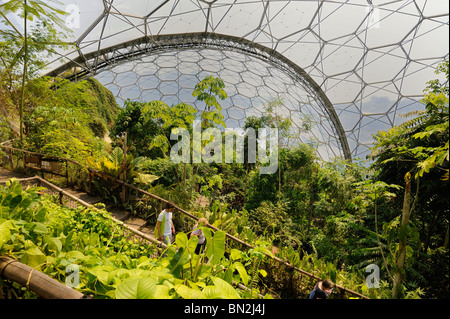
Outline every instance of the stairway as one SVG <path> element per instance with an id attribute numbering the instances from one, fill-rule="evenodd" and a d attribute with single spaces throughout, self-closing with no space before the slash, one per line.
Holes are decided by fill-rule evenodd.
<path id="1" fill-rule="evenodd" d="M 101 198 L 92 196 L 83 191 L 78 190 L 70 188 L 64 188 L 64 192 L 65 191 L 73 196 L 78 198 L 87 203 L 91 204 L 91 205 L 103 203 L 106 211 L 108 211 L 111 215 L 113 217 L 121 221 L 125 224 L 134 229 L 144 233 L 150 237 L 156 240 L 154 236 L 154 225 L 152 225 L 147 221 L 143 219 L 132 216 L 130 212 L 119 208 L 115 207 L 112 203 L 104 202 Z M 6 169 L 0 166 L 0 185 L 12 178 L 26 178 L 26 176 Z"/>

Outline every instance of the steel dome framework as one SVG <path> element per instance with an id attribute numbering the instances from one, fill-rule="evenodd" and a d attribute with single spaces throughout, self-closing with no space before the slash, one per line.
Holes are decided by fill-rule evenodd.
<path id="1" fill-rule="evenodd" d="M 57 59 L 50 61 L 47 69 L 48 75 L 70 75 L 73 80 L 92 75 L 115 94 L 119 102 L 128 99 L 146 101 L 157 99 L 172 104 L 183 102 L 197 104 L 191 94 L 195 84 L 205 76 L 211 74 L 224 80 L 229 98 L 222 104 L 227 127 L 241 127 L 248 116 L 265 114 L 264 106 L 277 97 L 284 102 L 276 112 L 293 120 L 293 137 L 288 143 L 304 142 L 316 145 L 319 155 L 326 160 L 338 156 L 349 159 L 367 155 L 367 146 L 372 143 L 372 134 L 399 123 L 399 114 L 422 108 L 419 102 L 426 82 L 437 77 L 434 73 L 437 64 L 448 58 L 448 2 L 438 0 L 378 0 L 337 0 L 333 1 L 255 0 L 230 1 L 176 0 L 151 1 L 121 0 L 86 1 L 69 1 L 75 6 L 66 23 L 78 24 L 73 37 L 78 49 L 61 52 Z"/>

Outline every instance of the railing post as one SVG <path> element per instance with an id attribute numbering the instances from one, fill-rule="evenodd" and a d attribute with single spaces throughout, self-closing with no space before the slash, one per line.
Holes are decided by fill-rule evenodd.
<path id="1" fill-rule="evenodd" d="M 22 150 L 22 154 L 23 166 L 25 173 L 26 171 L 26 157 L 24 152 Z"/>
<path id="2" fill-rule="evenodd" d="M 89 176 L 88 178 L 88 182 L 89 194 L 92 194 L 92 183 L 93 173 L 90 171 L 88 171 Z"/>
<path id="3" fill-rule="evenodd" d="M 13 152 L 11 148 L 10 147 L 9 152 L 11 164 L 11 169 L 14 170 L 13 154 Z"/>
<path id="4" fill-rule="evenodd" d="M 122 186 L 122 191 L 121 196 L 122 204 L 125 204 L 126 200 L 126 188 L 123 184 Z"/>
<path id="5" fill-rule="evenodd" d="M 44 173 L 44 171 L 42 169 L 42 156 L 39 156 L 39 160 L 38 165 L 39 168 L 41 173 L 41 177 L 44 179 L 45 178 Z"/>
<path id="6" fill-rule="evenodd" d="M 127 179 L 127 132 L 124 132 L 123 139 L 123 158 L 122 169 L 123 173 L 122 178 L 124 183 L 126 183 Z M 124 184 L 122 184 L 122 203 L 125 204 L 126 200 L 126 188 Z"/>
<path id="7" fill-rule="evenodd" d="M 63 207 L 63 194 L 61 190 L 59 193 L 59 202 Z"/>
<path id="8" fill-rule="evenodd" d="M 69 181 L 68 166 L 68 162 L 66 158 L 65 162 L 66 166 L 65 164 L 66 168 L 65 166 L 66 170 L 65 168 L 65 174 L 67 185 L 68 187 L 69 185 Z"/>

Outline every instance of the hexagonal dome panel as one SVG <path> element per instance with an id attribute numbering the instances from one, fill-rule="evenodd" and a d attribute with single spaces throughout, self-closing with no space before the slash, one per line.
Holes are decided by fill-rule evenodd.
<path id="1" fill-rule="evenodd" d="M 194 101 L 188 96 L 197 81 L 208 75 L 220 76 L 225 82 L 229 98 L 223 102 L 224 114 L 231 125 L 242 125 L 248 116 L 264 114 L 264 105 L 275 99 L 283 100 L 284 106 L 280 112 L 293 120 L 296 139 L 316 145 L 319 154 L 324 160 L 339 155 L 349 159 L 366 155 L 373 133 L 404 121 L 396 115 L 423 107 L 419 104 L 426 82 L 436 77 L 434 71 L 438 63 L 448 58 L 449 14 L 448 1 L 410 0 L 344 0 L 326 1 L 210 0 L 182 1 L 108 0 L 98 1 L 76 0 L 61 0 L 61 8 L 75 3 L 80 9 L 80 27 L 74 30 L 73 40 L 78 46 L 77 50 L 65 52 L 49 63 L 47 73 L 56 76 L 72 68 L 78 80 L 84 76 L 93 76 L 112 90 L 119 102 L 127 98 L 146 100 L 157 99 L 172 103 Z M 301 130 L 306 120 L 313 126 L 310 131 Z"/>

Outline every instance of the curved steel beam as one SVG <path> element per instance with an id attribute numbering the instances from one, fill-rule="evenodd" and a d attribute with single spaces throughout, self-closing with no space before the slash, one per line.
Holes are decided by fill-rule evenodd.
<path id="1" fill-rule="evenodd" d="M 332 104 L 322 89 L 303 69 L 281 54 L 274 50 L 242 38 L 214 33 L 204 32 L 190 33 L 150 36 L 145 36 L 80 56 L 49 72 L 45 76 L 60 76 L 71 68 L 76 70 L 66 78 L 71 80 L 97 74 L 101 69 L 119 64 L 144 55 L 151 55 L 166 52 L 203 48 L 208 49 L 227 50 L 234 51 L 255 57 L 278 68 L 298 82 L 313 95 L 317 97 L 333 125 L 345 159 L 351 161 L 351 153 L 344 130 Z"/>

